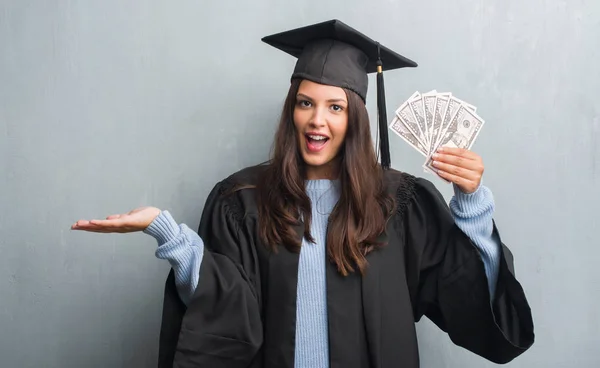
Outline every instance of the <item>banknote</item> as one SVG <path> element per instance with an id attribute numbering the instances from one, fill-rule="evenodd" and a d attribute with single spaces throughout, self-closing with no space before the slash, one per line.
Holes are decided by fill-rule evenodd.
<path id="1" fill-rule="evenodd" d="M 436 138 L 434 145 L 434 147 L 439 147 L 439 143 L 445 130 L 449 125 L 452 119 L 460 107 L 461 105 L 460 101 L 452 96 L 451 96 L 447 102 L 446 107 L 442 116 L 441 130 Z"/>
<path id="2" fill-rule="evenodd" d="M 420 154 L 426 157 L 423 169 L 427 172 L 435 174 L 436 170 L 432 165 L 432 156 L 441 146 L 456 147 L 470 149 L 476 140 L 485 122 L 477 113 L 477 107 L 458 98 L 450 92 L 439 93 L 436 89 L 423 93 L 415 92 L 396 109 L 395 115 L 388 128 L 400 137 Z"/>
<path id="3" fill-rule="evenodd" d="M 484 124 L 484 120 L 465 105 L 460 105 L 457 111 L 454 115 L 449 124 L 445 127 L 443 132 L 440 136 L 437 147 L 451 147 L 469 149 L 472 147 Z M 431 170 L 435 170 L 432 164 L 431 154 L 435 151 L 431 152 L 424 166 Z"/>
<path id="4" fill-rule="evenodd" d="M 390 124 L 390 129 L 408 143 L 412 147 L 422 154 L 423 156 L 427 157 L 429 152 L 426 147 L 422 144 L 400 119 L 397 115 Z"/>
<path id="5" fill-rule="evenodd" d="M 422 95 L 416 98 L 408 101 L 408 103 L 411 112 L 418 127 L 425 145 L 429 147 L 429 140 L 427 134 L 427 127 L 425 119 L 425 113 L 423 108 L 422 99 Z"/>
<path id="6" fill-rule="evenodd" d="M 441 132 L 442 128 L 443 117 L 451 95 L 450 92 L 446 94 L 440 94 L 436 96 L 436 100 L 434 109 L 432 131 L 431 137 L 433 142 L 430 146 L 428 151 L 432 151 L 436 144 L 439 136 Z"/>
<path id="7" fill-rule="evenodd" d="M 416 120 L 410 108 L 409 101 L 420 97 L 420 93 L 419 95 L 418 92 L 414 94 L 396 110 L 396 115 L 400 120 L 413 135 L 415 139 L 421 143 L 421 145 L 426 146 L 427 142 Z"/>
<path id="8" fill-rule="evenodd" d="M 422 96 L 422 100 L 425 122 L 427 139 L 429 143 L 429 150 L 433 143 L 432 134 L 433 136 L 434 113 L 436 98 L 436 94 L 424 94 Z"/>

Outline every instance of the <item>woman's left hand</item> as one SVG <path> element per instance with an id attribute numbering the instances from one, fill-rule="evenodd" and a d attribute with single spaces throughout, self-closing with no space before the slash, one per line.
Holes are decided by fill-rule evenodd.
<path id="1" fill-rule="evenodd" d="M 481 157 L 472 151 L 460 148 L 444 147 L 440 147 L 435 155 L 433 155 L 433 166 L 438 170 L 438 174 L 443 178 L 457 185 L 462 192 L 468 194 L 475 192 L 480 185 L 482 176 L 484 171 L 484 165 Z"/>

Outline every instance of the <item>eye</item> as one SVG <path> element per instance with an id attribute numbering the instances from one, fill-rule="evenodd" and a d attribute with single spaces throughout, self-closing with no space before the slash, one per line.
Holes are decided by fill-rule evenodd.
<path id="1" fill-rule="evenodd" d="M 303 107 L 309 107 L 311 106 L 311 102 L 310 102 L 306 100 L 300 100 L 297 102 L 298 106 Z"/>
<path id="2" fill-rule="evenodd" d="M 338 105 L 332 105 L 331 107 L 335 112 L 339 112 L 343 111 L 344 108 L 342 106 Z"/>

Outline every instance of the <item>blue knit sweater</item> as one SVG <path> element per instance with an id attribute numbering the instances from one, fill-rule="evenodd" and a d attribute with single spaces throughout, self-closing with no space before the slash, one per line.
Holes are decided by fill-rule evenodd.
<path id="1" fill-rule="evenodd" d="M 304 238 L 301 248 L 298 271 L 296 344 L 295 349 L 295 368 L 316 367 L 328 368 L 328 332 L 325 277 L 326 259 L 325 237 L 328 217 L 339 198 L 340 192 L 339 181 L 321 179 L 306 181 L 306 191 L 312 203 L 312 213 L 311 232 L 316 243 L 310 243 Z M 177 289 L 184 303 L 188 303 L 197 286 L 204 248 L 202 240 L 195 231 L 184 224 L 178 224 L 168 211 L 162 211 L 144 232 L 153 236 L 157 241 L 159 246 L 155 253 L 156 257 L 168 260 L 174 271 Z M 491 191 L 482 184 L 474 193 L 464 194 L 454 185 L 454 195 L 450 202 L 450 208 L 457 226 L 465 232 L 479 249 L 484 263 L 491 295 L 494 295 L 499 263 L 501 245 L 498 239 L 493 237 L 493 223 L 494 201 Z"/>

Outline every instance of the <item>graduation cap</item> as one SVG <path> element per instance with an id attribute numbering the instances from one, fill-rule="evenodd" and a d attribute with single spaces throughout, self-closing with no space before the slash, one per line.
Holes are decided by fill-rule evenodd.
<path id="1" fill-rule="evenodd" d="M 383 75 L 383 68 L 389 70 L 407 67 L 416 67 L 417 63 L 389 49 L 340 21 L 336 19 L 279 33 L 264 37 L 262 41 L 293 56 L 298 58 L 292 77 L 306 79 L 317 83 L 346 88 L 355 92 L 365 101 L 368 87 L 368 73 L 377 73 L 377 97 L 381 158 L 381 164 L 384 169 L 390 168 L 390 159 Z"/>

